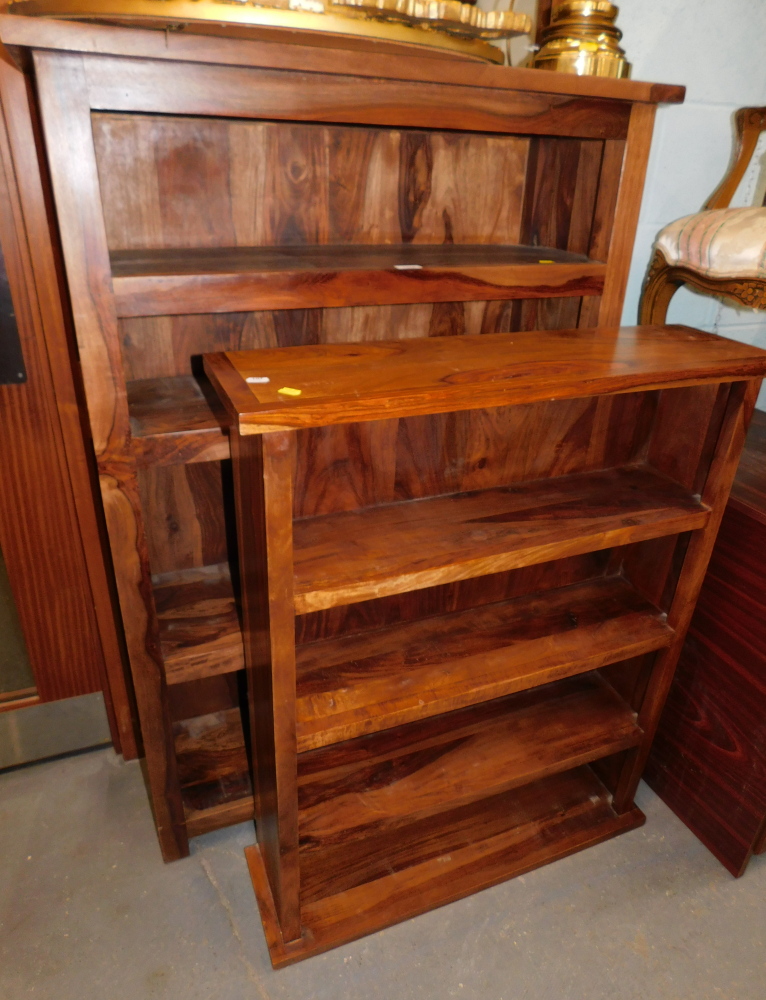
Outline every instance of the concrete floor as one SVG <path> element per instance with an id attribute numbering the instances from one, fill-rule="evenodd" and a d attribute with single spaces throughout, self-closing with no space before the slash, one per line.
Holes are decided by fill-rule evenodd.
<path id="1" fill-rule="evenodd" d="M 649 817 L 645 828 L 360 941 L 276 973 L 271 970 L 242 851 L 254 838 L 250 823 L 195 839 L 190 858 L 164 867 L 157 848 L 139 765 L 121 763 L 110 748 L 0 775 L 0 997 L 4 1000 L 32 997 L 42 1000 L 361 1000 L 447 1000 L 751 1000 L 766 999 L 766 854 L 753 860 L 744 878 L 736 882 L 644 785 L 638 801 Z"/>

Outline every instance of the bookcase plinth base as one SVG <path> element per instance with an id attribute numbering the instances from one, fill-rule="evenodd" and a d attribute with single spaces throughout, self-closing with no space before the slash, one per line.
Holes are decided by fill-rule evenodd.
<path id="1" fill-rule="evenodd" d="M 302 909 L 303 936 L 289 944 L 283 941 L 274 903 L 258 845 L 246 848 L 245 853 L 273 967 L 280 968 L 347 943 L 514 877 L 643 825 L 646 817 L 636 806 L 618 815 L 604 799 L 599 799 L 582 809 L 550 819 L 544 829 L 517 836 L 511 831 L 398 871 L 376 880 L 304 905 Z"/>

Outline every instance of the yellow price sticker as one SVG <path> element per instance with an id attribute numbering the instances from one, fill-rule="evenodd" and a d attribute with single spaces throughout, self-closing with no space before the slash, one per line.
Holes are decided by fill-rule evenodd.
<path id="1" fill-rule="evenodd" d="M 302 390 L 290 387 L 282 387 L 277 390 L 277 393 L 292 397 L 296 397 L 302 395 Z"/>

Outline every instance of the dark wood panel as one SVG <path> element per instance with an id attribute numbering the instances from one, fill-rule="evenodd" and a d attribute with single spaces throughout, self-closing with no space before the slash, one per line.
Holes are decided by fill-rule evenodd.
<path id="1" fill-rule="evenodd" d="M 512 569 L 532 563 L 698 528 L 706 523 L 709 511 L 676 485 L 646 469 L 618 469 L 483 491 L 387 505 L 369 509 L 295 521 L 295 605 L 298 614 L 346 603 Z"/>
<path id="2" fill-rule="evenodd" d="M 138 482 L 142 505 L 153 513 L 146 526 L 148 555 L 154 575 L 222 563 L 228 559 L 225 496 L 222 464 L 215 461 L 185 465 L 147 466 L 139 471 Z"/>
<path id="3" fill-rule="evenodd" d="M 296 641 L 301 644 L 374 630 L 444 613 L 476 608 L 483 605 L 581 583 L 601 577 L 609 570 L 610 549 L 534 565 L 511 571 L 367 601 L 339 606 L 323 611 L 300 616 L 296 620 Z"/>
<path id="4" fill-rule="evenodd" d="M 92 108 L 100 110 L 297 121 L 311 121 L 503 133 L 536 134 L 543 133 L 596 138 L 625 138 L 631 105 L 619 101 L 517 91 L 499 92 L 495 89 L 425 82 L 405 90 L 400 82 L 360 77 L 342 78 L 332 73 L 305 74 L 218 65 L 196 66 L 181 61 L 166 69 L 150 60 L 135 58 L 127 61 L 107 56 L 90 55 L 85 64 Z"/>
<path id="5" fill-rule="evenodd" d="M 344 638 L 321 641 L 297 647 L 297 733 L 300 752 L 485 701 L 632 657 L 668 644 L 673 635 L 660 612 L 641 598 L 622 578 L 608 578 L 435 617 Z"/>
<path id="6" fill-rule="evenodd" d="M 743 451 L 729 502 L 730 506 L 744 512 L 761 523 L 766 525 L 766 413 L 756 410 L 753 415 L 745 447 Z"/>
<path id="7" fill-rule="evenodd" d="M 295 247 L 316 244 L 424 244 L 517 244 L 528 139 L 520 137 L 352 128 L 295 123 L 228 121 L 183 117 L 94 114 L 94 140 L 99 163 L 107 235 L 117 268 L 123 251 L 196 248 L 198 256 L 204 248 Z"/>
<path id="8" fill-rule="evenodd" d="M 618 817 L 608 805 L 602 785 L 581 778 L 577 772 L 567 772 L 573 776 L 572 785 L 580 788 L 581 795 L 570 796 L 562 786 L 545 783 L 520 800 L 518 811 L 510 811 L 508 829 L 486 839 L 479 837 L 469 844 L 337 894 L 306 903 L 301 910 L 307 932 L 301 941 L 286 945 L 282 938 L 257 845 L 245 850 L 273 964 L 277 968 L 324 951 L 455 900 L 642 825 L 646 819 L 637 808 Z M 402 864 L 397 856 L 391 854 L 393 865 Z M 417 838 L 420 829 L 413 828 L 413 839 Z M 457 843 L 463 830 L 456 828 Z"/>
<path id="9" fill-rule="evenodd" d="M 308 840 L 301 845 L 301 894 L 304 915 L 310 908 L 307 904 L 412 868 L 435 859 L 448 866 L 453 855 L 497 838 L 493 846 L 497 848 L 504 839 L 506 850 L 514 854 L 513 847 L 538 834 L 551 816 L 557 815 L 565 822 L 587 813 L 595 806 L 604 819 L 612 815 L 608 794 L 587 766 L 551 776 L 525 786 L 400 826 L 392 833 L 386 831 L 337 845 L 326 845 Z"/>
<path id="10" fill-rule="evenodd" d="M 647 781 L 735 877 L 744 873 L 751 854 L 755 852 L 766 812 L 766 742 L 763 724 L 766 713 L 766 626 L 763 554 L 766 549 L 766 526 L 759 521 L 757 509 L 730 503 L 725 514 L 692 623 L 645 772 Z M 741 495 L 757 499 L 759 427 L 747 440 L 755 438 L 756 456 L 744 462 L 745 488 Z"/>
<path id="11" fill-rule="evenodd" d="M 585 674 L 488 703 L 301 754 L 298 765 L 299 828 L 302 844 L 328 845 L 345 843 L 396 829 L 407 822 L 490 796 L 635 745 L 641 739 L 634 713 L 597 674 Z"/>
<path id="12" fill-rule="evenodd" d="M 386 304 L 451 302 L 598 295 L 602 290 L 606 267 L 579 254 L 566 254 L 547 246 L 532 248 L 499 246 L 495 248 L 449 244 L 439 247 L 406 244 L 401 247 L 379 247 L 373 251 L 351 246 L 284 248 L 277 252 L 262 248 L 192 251 L 124 251 L 112 254 L 113 280 L 117 312 L 121 317 Z"/>
<path id="13" fill-rule="evenodd" d="M 245 667 L 240 622 L 227 563 L 217 565 L 168 573 L 154 578 L 154 594 L 159 624 L 162 653 L 167 683 L 176 684 L 239 670 Z"/>
<path id="14" fill-rule="evenodd" d="M 206 380 L 183 375 L 164 379 L 144 379 L 128 383 L 127 391 L 131 425 L 132 449 L 139 467 L 162 464 L 182 464 L 226 459 L 231 457 L 227 429 L 228 420 L 222 406 Z"/>
<path id="15" fill-rule="evenodd" d="M 217 812 L 227 810 L 246 811 L 248 807 L 252 810 L 252 789 L 240 713 L 238 707 L 176 722 L 172 725 L 184 806 L 187 816 L 191 814 L 197 823 L 205 822 L 209 824 Z"/>
<path id="16" fill-rule="evenodd" d="M 238 532 L 239 564 L 242 583 L 243 630 L 250 713 L 251 752 L 255 789 L 255 815 L 258 840 L 286 941 L 301 936 L 298 857 L 297 762 L 295 708 L 295 660 L 292 557 L 292 470 L 294 466 L 294 435 L 278 434 L 256 438 L 242 438 L 236 433 L 232 440 Z"/>

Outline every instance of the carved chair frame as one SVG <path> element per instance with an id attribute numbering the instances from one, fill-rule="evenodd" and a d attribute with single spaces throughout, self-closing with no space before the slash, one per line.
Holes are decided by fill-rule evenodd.
<path id="1" fill-rule="evenodd" d="M 746 278 L 732 276 L 712 277 L 701 274 L 689 268 L 669 264 L 661 250 L 656 249 L 645 280 L 639 312 L 639 323 L 644 324 L 664 324 L 670 302 L 677 289 L 686 283 L 700 291 L 733 299 L 747 307 L 766 310 L 766 279 Z M 766 128 L 766 107 L 741 108 L 735 115 L 736 137 L 732 165 L 724 178 L 705 204 L 704 209 L 727 208 L 745 173 L 756 147 L 760 135 Z"/>

